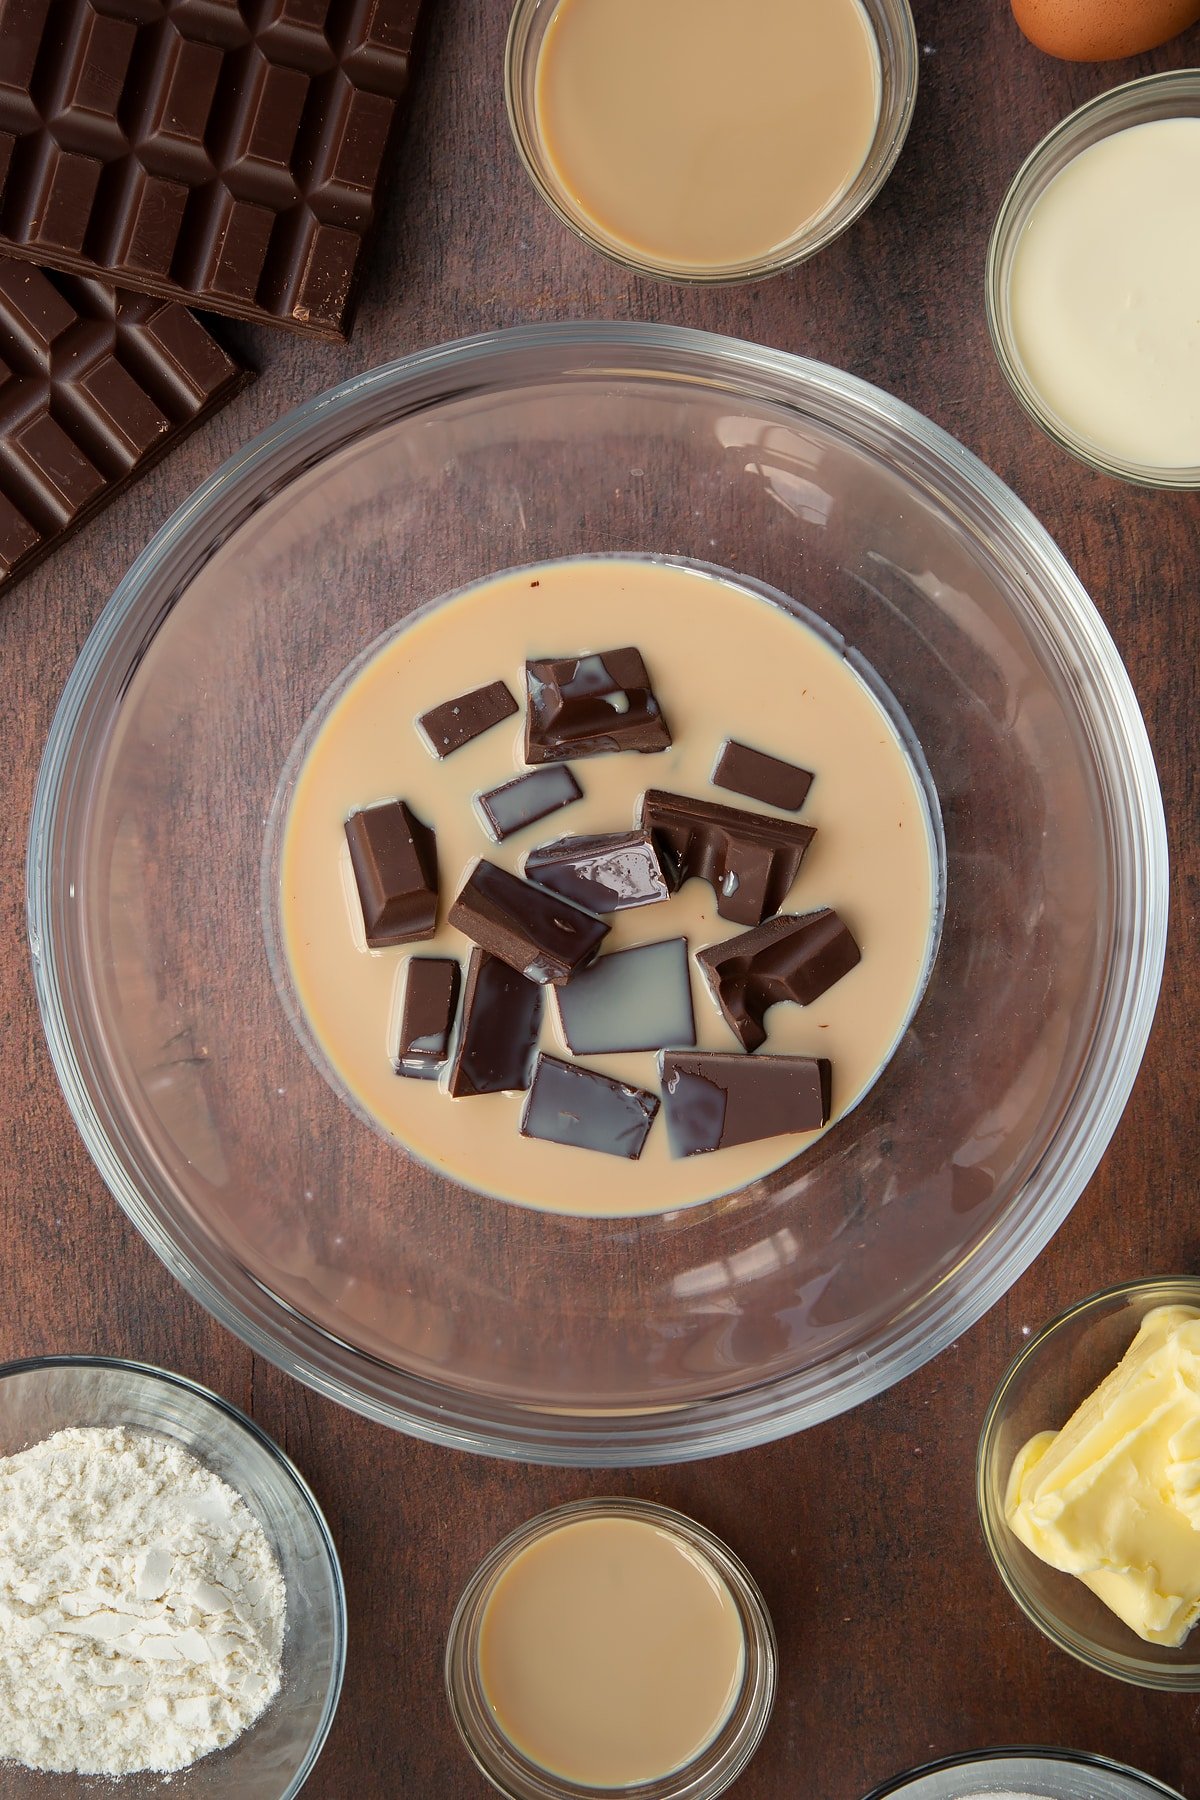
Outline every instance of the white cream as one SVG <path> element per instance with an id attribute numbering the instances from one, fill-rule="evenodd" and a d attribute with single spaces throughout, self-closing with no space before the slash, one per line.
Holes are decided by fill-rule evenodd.
<path id="1" fill-rule="evenodd" d="M 1015 345 L 1030 382 L 1067 430 L 1114 459 L 1165 470 L 1200 467 L 1200 116 L 1147 122 L 1110 135 L 1085 149 L 1058 174 L 1034 204 L 1014 255 L 1009 283 Z"/>

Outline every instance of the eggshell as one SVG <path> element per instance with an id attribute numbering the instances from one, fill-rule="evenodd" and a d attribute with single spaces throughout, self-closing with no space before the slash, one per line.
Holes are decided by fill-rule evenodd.
<path id="1" fill-rule="evenodd" d="M 1200 20 L 1200 0 L 1012 0 L 1012 9 L 1020 29 L 1034 45 L 1053 56 L 1072 61 L 1103 61 L 1136 55 L 1162 44 Z"/>

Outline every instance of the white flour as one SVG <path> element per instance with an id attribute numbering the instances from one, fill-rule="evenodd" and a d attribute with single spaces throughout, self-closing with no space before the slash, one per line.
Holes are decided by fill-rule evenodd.
<path id="1" fill-rule="evenodd" d="M 287 1595 L 277 1564 L 258 1521 L 232 1489 L 174 1442 L 121 1429 L 69 1429 L 0 1462 L 0 1755 L 37 1769 L 109 1775 L 177 1770 L 237 1738 L 278 1692 Z"/>

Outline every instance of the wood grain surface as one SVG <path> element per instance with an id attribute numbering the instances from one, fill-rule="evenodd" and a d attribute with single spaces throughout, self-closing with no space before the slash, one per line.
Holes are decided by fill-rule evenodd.
<path id="1" fill-rule="evenodd" d="M 764 1747 L 737 1787 L 739 1800 L 856 1800 L 874 1784 L 927 1757 L 1017 1741 L 1080 1747 L 1126 1760 L 1200 1800 L 1200 1697 L 1158 1697 L 1105 1681 L 1048 1646 L 1010 1603 L 989 1562 L 974 1515 L 973 1458 L 980 1421 L 995 1384 L 1025 1332 L 1085 1292 L 1138 1273 L 1200 1270 L 1195 1074 L 1199 968 L 1195 670 L 1200 660 L 1196 583 L 1200 496 L 1146 493 L 1088 473 L 1036 432 L 1008 393 L 988 345 L 981 285 L 988 228 L 1015 168 L 1048 128 L 1085 99 L 1137 74 L 1200 63 L 1200 27 L 1146 59 L 1099 68 L 1055 64 L 1023 42 L 1004 0 L 914 0 L 922 51 L 920 100 L 908 145 L 882 197 L 849 233 L 797 273 L 756 285 L 704 291 L 632 279 L 573 240 L 534 196 L 510 144 L 501 95 L 504 0 L 436 0 L 424 67 L 352 341 L 338 349 L 256 329 L 230 330 L 262 373 L 258 382 L 0 603 L 0 759 L 6 798 L 0 814 L 0 1016 L 5 1056 L 0 1101 L 0 1357 L 88 1350 L 137 1357 L 196 1376 L 251 1412 L 300 1464 L 326 1510 L 344 1562 L 352 1627 L 346 1689 L 327 1750 L 307 1790 L 315 1800 L 480 1800 L 489 1790 L 462 1753 L 442 1693 L 441 1660 L 451 1607 L 472 1566 L 497 1538 L 534 1511 L 576 1496 L 623 1490 L 687 1510 L 730 1541 L 759 1578 L 779 1630 L 782 1690 Z M 86 1157 L 60 1096 L 37 1018 L 24 931 L 24 845 L 33 780 L 55 703 L 79 647 L 130 559 L 195 484 L 263 425 L 333 381 L 420 346 L 515 322 L 573 317 L 646 318 L 704 327 L 824 359 L 879 384 L 932 417 L 993 466 L 1042 519 L 1079 571 L 1126 659 L 1159 761 L 1171 838 L 1174 898 L 1166 975 L 1155 1031 L 1133 1098 L 1097 1176 L 1049 1248 L 1003 1302 L 929 1367 L 874 1402 L 805 1435 L 723 1460 L 658 1471 L 583 1473 L 505 1466 L 422 1445 L 343 1411 L 256 1358 L 186 1297 L 119 1212 Z"/>

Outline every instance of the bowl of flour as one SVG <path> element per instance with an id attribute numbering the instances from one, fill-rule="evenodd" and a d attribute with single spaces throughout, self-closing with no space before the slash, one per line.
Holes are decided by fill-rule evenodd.
<path id="1" fill-rule="evenodd" d="M 336 1551 L 316 1500 L 288 1459 L 248 1418 L 218 1397 L 173 1373 L 113 1359 L 57 1356 L 0 1366 L 0 1790 L 12 1800 L 62 1800 L 78 1794 L 80 1777 L 106 1777 L 114 1795 L 138 1800 L 169 1783 L 172 1800 L 292 1800 L 315 1765 L 336 1710 L 345 1660 L 345 1597 Z"/>

